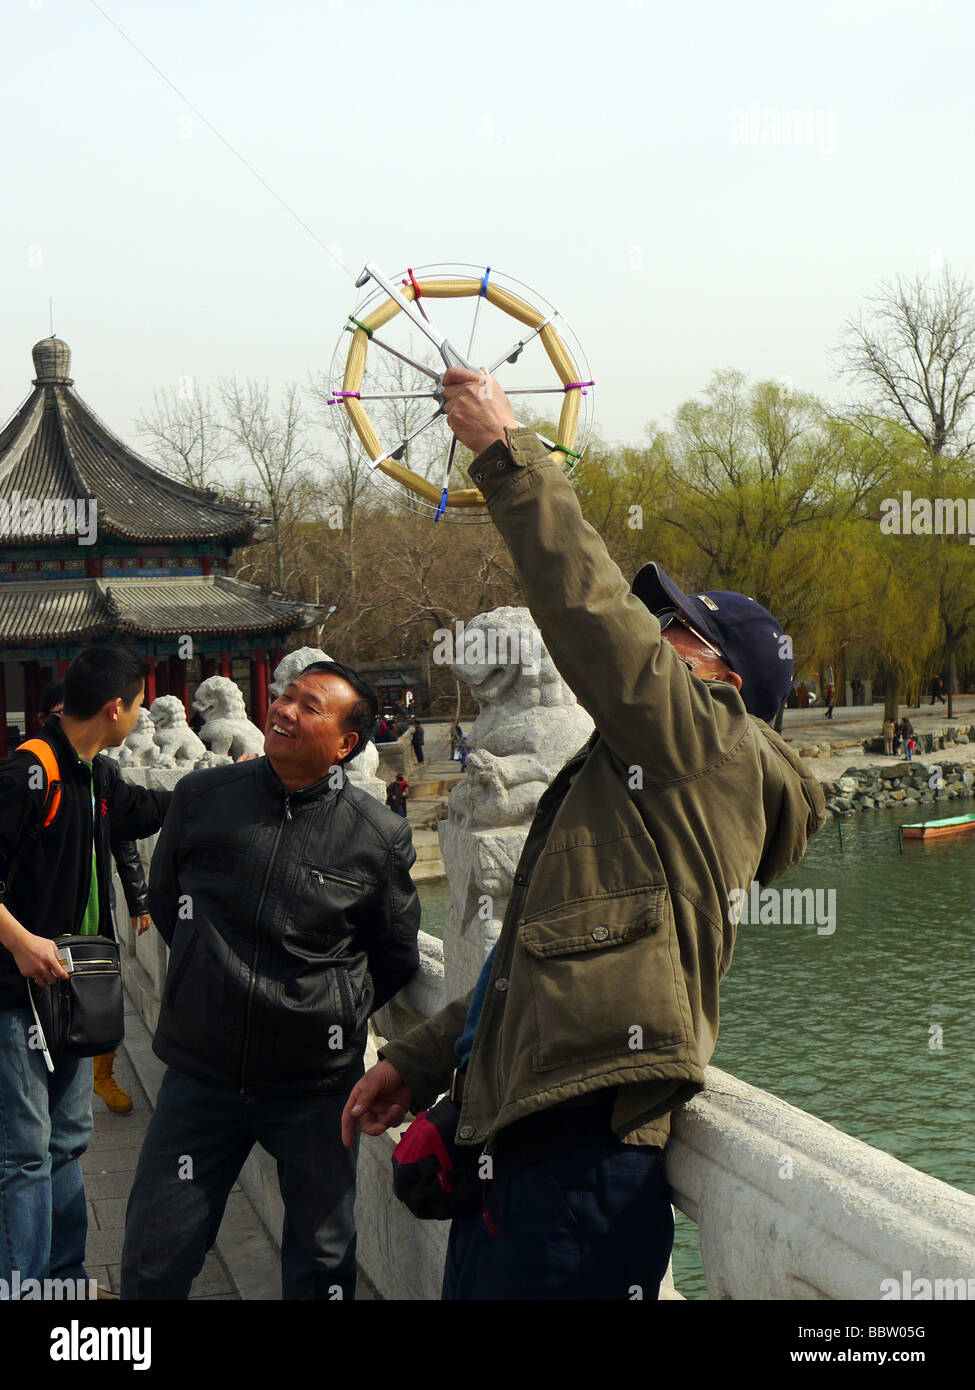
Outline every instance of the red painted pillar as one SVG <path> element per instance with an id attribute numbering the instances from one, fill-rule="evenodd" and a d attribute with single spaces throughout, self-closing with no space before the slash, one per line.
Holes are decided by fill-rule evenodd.
<path id="1" fill-rule="evenodd" d="M 146 677 L 145 686 L 144 705 L 148 708 L 155 699 L 157 694 L 156 687 L 156 657 L 153 655 L 147 655 L 147 660 L 149 667 Z"/>
<path id="2" fill-rule="evenodd" d="M 220 653 L 220 675 L 226 678 L 232 678 L 232 673 L 231 657 L 229 652 L 224 651 Z"/>
<path id="3" fill-rule="evenodd" d="M 260 729 L 264 730 L 268 709 L 268 688 L 267 659 L 265 653 L 261 653 L 250 661 L 251 687 L 251 702 L 252 706 L 251 719 Z"/>
<path id="4" fill-rule="evenodd" d="M 189 702 L 188 681 L 188 662 L 176 654 L 169 656 L 169 693 L 176 696 L 183 702 L 184 708 L 188 709 Z"/>
<path id="5" fill-rule="evenodd" d="M 24 715 L 25 737 L 30 738 L 33 734 L 37 718 L 39 693 L 38 686 L 38 663 L 34 661 L 23 662 L 24 682 Z"/>
<path id="6" fill-rule="evenodd" d="M 57 663 L 58 678 L 63 681 L 70 665 L 70 659 L 61 659 Z"/>
<path id="7" fill-rule="evenodd" d="M 5 669 L 5 663 L 0 659 L 0 759 L 5 759 L 9 752 L 7 734 L 7 715 Z"/>

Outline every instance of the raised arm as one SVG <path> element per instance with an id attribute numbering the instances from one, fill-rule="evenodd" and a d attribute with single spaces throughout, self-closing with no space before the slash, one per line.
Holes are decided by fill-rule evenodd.
<path id="1" fill-rule="evenodd" d="M 740 697 L 732 685 L 695 678 L 661 634 L 659 622 L 634 595 L 595 529 L 584 520 L 575 494 L 563 473 L 559 455 L 552 455 L 533 432 L 516 428 L 506 399 L 493 379 L 452 368 L 444 376 L 448 420 L 460 440 L 478 453 L 469 471 L 512 555 L 527 602 L 554 662 L 612 750 L 627 767 L 640 767 L 644 783 L 665 782 L 696 774 L 728 755 L 746 734 L 749 721 Z"/>

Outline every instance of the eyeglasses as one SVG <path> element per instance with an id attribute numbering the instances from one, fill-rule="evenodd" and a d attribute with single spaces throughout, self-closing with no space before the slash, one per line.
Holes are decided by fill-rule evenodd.
<path id="1" fill-rule="evenodd" d="M 671 606 L 658 611 L 655 615 L 660 623 L 661 633 L 665 632 L 671 625 L 676 624 L 692 634 L 707 648 L 708 652 L 721 661 L 725 661 L 724 655 L 687 620 L 683 613 L 679 612 L 675 607 Z"/>

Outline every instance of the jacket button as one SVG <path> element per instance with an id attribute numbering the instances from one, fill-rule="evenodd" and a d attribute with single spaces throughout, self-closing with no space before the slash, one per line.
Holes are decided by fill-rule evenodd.
<path id="1" fill-rule="evenodd" d="M 591 931 L 592 939 L 596 941 L 603 941 L 607 939 L 609 935 L 609 929 L 604 926 L 600 926 Z"/>
<path id="2" fill-rule="evenodd" d="M 505 462 L 502 460 L 498 460 L 496 466 L 498 471 L 503 471 L 506 466 Z"/>
<path id="3" fill-rule="evenodd" d="M 474 481 L 477 483 L 481 483 L 483 480 L 483 473 L 478 473 L 474 475 Z"/>
<path id="4" fill-rule="evenodd" d="M 494 988 L 499 992 L 503 993 L 507 991 L 509 983 L 507 979 L 502 977 L 497 979 L 494 984 Z"/>
<path id="5" fill-rule="evenodd" d="M 472 1138 L 475 1132 L 475 1127 L 471 1124 L 463 1124 L 458 1131 L 458 1137 L 462 1139 L 467 1139 Z"/>

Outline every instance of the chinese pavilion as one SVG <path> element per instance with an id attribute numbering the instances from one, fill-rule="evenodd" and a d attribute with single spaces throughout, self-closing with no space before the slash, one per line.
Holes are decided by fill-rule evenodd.
<path id="1" fill-rule="evenodd" d="M 104 642 L 134 646 L 150 663 L 145 703 L 162 694 L 177 694 L 187 706 L 195 684 L 213 674 L 231 677 L 244 689 L 252 719 L 263 728 L 267 707 L 268 672 L 281 658 L 289 632 L 321 620 L 319 607 L 265 592 L 233 577 L 233 550 L 258 538 L 263 524 L 252 506 L 221 499 L 217 493 L 184 485 L 152 467 L 116 438 L 73 390 L 68 345 L 52 336 L 34 346 L 35 388 L 0 433 L 0 757 L 7 755 L 10 739 L 33 732 L 40 692 L 46 682 L 63 676 L 71 659 L 87 645 Z"/>

